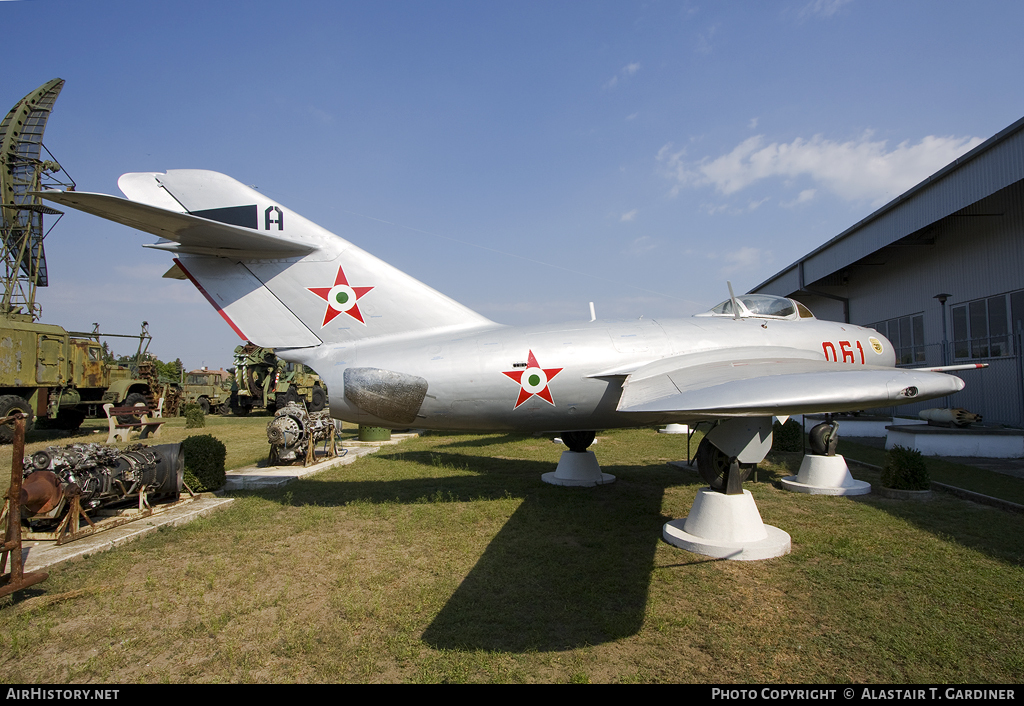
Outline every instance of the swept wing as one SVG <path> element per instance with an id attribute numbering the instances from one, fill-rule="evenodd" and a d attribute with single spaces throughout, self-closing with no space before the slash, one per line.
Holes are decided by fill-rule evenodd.
<path id="1" fill-rule="evenodd" d="M 617 409 L 623 412 L 676 412 L 717 418 L 783 415 L 820 412 L 839 412 L 894 405 L 948 395 L 963 389 L 964 381 L 954 376 L 932 371 L 839 363 L 822 360 L 816 353 L 788 348 L 769 349 L 752 347 L 713 351 L 676 356 L 651 363 L 636 370 L 626 378 Z"/>

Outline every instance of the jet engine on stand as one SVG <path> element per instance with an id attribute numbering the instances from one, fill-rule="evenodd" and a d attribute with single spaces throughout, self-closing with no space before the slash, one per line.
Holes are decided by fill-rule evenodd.
<path id="1" fill-rule="evenodd" d="M 271 447 L 269 461 L 271 465 L 294 462 L 301 459 L 304 465 L 311 463 L 315 456 L 315 445 L 323 441 L 328 459 L 338 455 L 336 437 L 340 430 L 340 423 L 331 418 L 328 410 L 309 413 L 302 405 L 290 403 L 275 413 L 275 418 L 268 424 L 267 431 L 268 441 Z"/>
<path id="2" fill-rule="evenodd" d="M 56 527 L 56 535 L 52 537 L 38 537 L 61 541 L 77 538 L 80 518 L 84 518 L 94 530 L 95 524 L 88 514 L 137 501 L 139 513 L 148 513 L 151 500 L 163 499 L 178 500 L 183 485 L 184 458 L 180 443 L 149 446 L 135 444 L 124 449 L 95 443 L 80 443 L 61 447 L 51 446 L 25 457 L 22 466 L 24 475 L 20 495 L 21 515 L 34 531 L 49 531 Z"/>

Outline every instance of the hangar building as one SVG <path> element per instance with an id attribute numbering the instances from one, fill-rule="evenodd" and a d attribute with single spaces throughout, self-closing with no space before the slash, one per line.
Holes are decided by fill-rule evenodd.
<path id="1" fill-rule="evenodd" d="M 750 291 L 793 297 L 808 306 L 818 318 L 842 321 L 875 328 L 889 338 L 896 349 L 898 365 L 912 366 L 988 362 L 988 369 L 958 373 L 967 382 L 967 389 L 947 399 L 951 405 L 984 415 L 984 421 L 1024 427 L 1024 117 Z M 943 404 L 941 399 L 900 407 L 901 415 Z"/>

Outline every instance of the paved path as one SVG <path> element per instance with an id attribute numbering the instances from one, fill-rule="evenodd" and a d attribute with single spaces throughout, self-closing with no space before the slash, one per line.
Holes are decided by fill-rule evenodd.
<path id="1" fill-rule="evenodd" d="M 24 542 L 22 551 L 24 572 L 38 571 L 86 555 L 108 550 L 166 526 L 180 526 L 230 504 L 234 498 L 222 497 L 207 493 L 189 502 L 182 503 L 169 510 L 59 546 L 51 541 L 29 540 Z M 296 466 L 261 467 L 256 465 L 228 471 L 226 486 L 221 492 L 256 489 L 280 486 L 302 477 L 325 471 L 336 466 L 352 463 L 358 458 L 377 451 L 384 445 L 392 445 L 413 437 L 415 433 L 393 434 L 391 441 L 379 442 L 344 441 L 346 454 L 305 467 Z"/>

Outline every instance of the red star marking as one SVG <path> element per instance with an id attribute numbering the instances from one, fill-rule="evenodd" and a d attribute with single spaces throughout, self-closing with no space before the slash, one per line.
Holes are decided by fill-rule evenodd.
<path id="1" fill-rule="evenodd" d="M 514 409 L 516 409 L 533 396 L 537 396 L 554 406 L 554 402 L 547 384 L 564 369 L 562 368 L 542 369 L 531 349 L 528 356 L 528 368 L 512 371 L 502 371 L 504 375 L 518 383 L 521 387 Z"/>
<path id="2" fill-rule="evenodd" d="M 375 287 L 350 287 L 341 266 L 339 266 L 333 287 L 312 287 L 307 289 L 326 301 L 328 305 L 323 319 L 322 328 L 332 321 L 338 314 L 345 313 L 366 325 L 358 306 L 358 300 Z"/>

